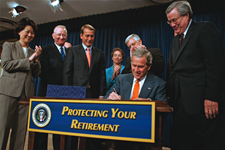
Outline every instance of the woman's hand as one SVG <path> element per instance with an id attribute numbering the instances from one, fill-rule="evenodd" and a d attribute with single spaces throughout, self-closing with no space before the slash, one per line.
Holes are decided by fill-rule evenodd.
<path id="1" fill-rule="evenodd" d="M 114 70 L 113 74 L 111 78 L 113 81 L 116 77 L 117 76 L 121 73 L 120 72 L 121 67 L 120 66 L 116 66 L 114 69 Z"/>
<path id="2" fill-rule="evenodd" d="M 36 44 L 35 49 L 36 56 L 35 61 L 36 62 L 38 62 L 39 56 L 41 54 L 42 50 L 41 46 L 37 46 Z"/>
<path id="3" fill-rule="evenodd" d="M 29 61 L 33 61 L 38 62 L 39 55 L 41 54 L 42 50 L 41 46 L 35 46 L 35 53 L 34 53 L 29 57 Z"/>

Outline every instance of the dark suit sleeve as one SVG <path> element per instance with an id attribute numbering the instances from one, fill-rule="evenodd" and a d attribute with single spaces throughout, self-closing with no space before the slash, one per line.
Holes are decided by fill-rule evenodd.
<path id="1" fill-rule="evenodd" d="M 100 95 L 98 96 L 104 96 L 106 93 L 106 79 L 105 64 L 104 53 L 102 53 L 101 56 L 101 60 L 102 62 L 100 67 L 101 67 L 100 71 L 101 69 L 100 77 L 99 75 L 100 80 L 98 81 L 101 81 L 100 90 Z"/>
<path id="2" fill-rule="evenodd" d="M 161 49 L 157 48 L 150 48 L 152 49 L 147 49 L 152 53 L 153 59 L 152 65 L 150 71 L 150 72 L 155 75 L 159 77 L 160 77 L 162 72 L 164 71 L 165 67 L 165 63 L 162 53 Z"/>
<path id="3" fill-rule="evenodd" d="M 40 54 L 39 59 L 41 66 L 41 72 L 40 76 L 41 80 L 42 80 L 49 83 L 53 83 L 53 79 L 51 74 L 49 73 L 51 73 L 50 66 L 51 66 L 49 60 L 48 48 L 47 47 L 43 47 L 41 55 Z"/>
<path id="4" fill-rule="evenodd" d="M 166 90 L 167 88 L 166 93 L 168 98 L 169 96 L 168 102 L 169 104 L 173 104 L 175 99 L 175 74 L 171 67 L 172 67 L 172 63 L 171 52 L 170 50 L 169 60 L 168 58 L 167 74 L 167 77 Z"/>
<path id="5" fill-rule="evenodd" d="M 110 93 L 115 92 L 116 89 L 116 92 L 119 96 L 120 94 L 120 87 L 121 75 L 120 75 L 116 77 L 115 82 L 115 86 L 113 86 L 113 87 L 108 93 L 107 91 L 107 95 L 104 96 L 104 99 L 107 99 L 109 97 Z M 115 89 L 115 90 L 114 91 L 114 89 Z"/>
<path id="6" fill-rule="evenodd" d="M 222 96 L 218 93 L 222 93 L 221 88 L 222 90 L 222 84 L 221 84 L 224 79 L 225 60 L 224 55 L 223 49 L 221 36 L 219 32 L 216 28 L 214 24 L 210 23 L 207 23 L 202 29 L 200 35 L 201 38 L 199 40 L 199 44 L 201 47 L 204 58 L 205 66 L 206 80 L 205 99 L 216 101 L 220 101 L 222 99 L 218 96 Z"/>
<path id="7" fill-rule="evenodd" d="M 73 66 L 74 62 L 72 61 L 74 61 L 74 57 L 72 49 L 69 48 L 67 52 L 67 55 L 63 64 L 63 85 L 71 85 L 72 87 L 73 83 Z"/>
<path id="8" fill-rule="evenodd" d="M 130 63 L 131 59 L 129 56 L 126 60 L 126 64 L 124 69 L 123 70 L 121 74 L 124 74 L 131 73 L 131 61 Z"/>

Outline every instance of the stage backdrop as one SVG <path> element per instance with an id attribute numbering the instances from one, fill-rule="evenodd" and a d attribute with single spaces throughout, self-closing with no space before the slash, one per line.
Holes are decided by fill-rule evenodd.
<path id="1" fill-rule="evenodd" d="M 153 48 L 159 48 L 162 50 L 163 56 L 165 60 L 165 66 L 167 66 L 168 58 L 170 50 L 171 42 L 174 36 L 173 30 L 167 23 L 167 19 L 165 13 L 166 7 L 169 5 L 163 5 L 159 6 L 154 6 L 110 13 L 78 18 L 49 23 L 38 25 L 38 33 L 35 38 L 30 44 L 31 48 L 34 48 L 35 45 L 41 45 L 42 47 L 51 44 L 53 44 L 52 33 L 55 26 L 61 24 L 66 26 L 68 30 L 68 36 L 67 41 L 74 45 L 81 44 L 80 34 L 80 30 L 81 26 L 87 23 L 92 25 L 96 28 L 94 46 L 102 50 L 105 54 L 106 68 L 112 66 L 112 60 L 110 54 L 115 47 L 120 47 L 125 53 L 125 58 L 129 57 L 129 50 L 124 41 L 127 36 L 133 33 L 138 34 L 141 38 L 145 46 Z M 194 13 L 193 20 L 197 22 L 202 21 L 212 21 L 217 27 L 221 33 L 223 41 L 223 44 L 225 44 L 224 38 L 225 34 L 225 12 L 222 7 L 222 1 L 218 1 L 212 4 L 212 2 L 204 1 L 204 3 L 197 2 L 191 2 L 192 8 Z M 165 146 L 169 146 L 169 140 L 168 136 L 169 132 L 169 128 L 171 123 L 171 114 L 169 114 L 165 122 L 164 135 L 164 139 L 163 143 Z M 36 79 L 35 84 L 36 90 L 37 94 L 39 83 L 39 79 Z M 166 80 L 166 74 L 167 68 L 161 75 L 164 80 Z M 123 63 L 125 66 L 125 59 Z"/>

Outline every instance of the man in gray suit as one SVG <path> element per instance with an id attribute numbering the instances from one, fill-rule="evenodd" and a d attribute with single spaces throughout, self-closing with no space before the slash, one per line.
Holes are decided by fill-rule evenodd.
<path id="1" fill-rule="evenodd" d="M 128 74 L 120 75 L 117 77 L 115 87 L 115 91 L 111 91 L 111 93 L 110 94 L 105 96 L 104 98 L 113 99 L 123 99 L 144 100 L 149 99 L 152 100 L 162 100 L 166 101 L 166 90 L 165 88 L 166 82 L 161 79 L 158 77 L 150 73 L 150 71 L 148 74 L 148 70 L 150 70 L 152 63 L 152 56 L 150 52 L 148 50 L 144 49 L 138 49 L 133 52 L 133 54 L 131 58 L 131 63 L 132 73 Z M 139 81 L 139 92 L 137 96 L 133 98 L 133 94 L 135 87 L 136 81 Z"/>
<path id="2" fill-rule="evenodd" d="M 113 89 L 110 94 L 105 96 L 104 98 L 121 100 L 120 99 L 142 100 L 161 100 L 165 101 L 167 100 L 166 95 L 166 91 L 165 87 L 167 83 L 160 78 L 147 71 L 150 70 L 152 63 L 152 56 L 150 52 L 148 50 L 144 49 L 138 49 L 133 52 L 131 59 L 131 67 L 132 73 L 128 74 L 123 74 L 118 76 L 117 75 L 114 92 Z M 115 149 L 113 150 L 134 150 L 135 147 L 138 147 L 138 150 L 140 150 L 144 149 L 145 145 L 145 144 L 140 143 L 128 142 L 118 141 L 115 145 Z"/>

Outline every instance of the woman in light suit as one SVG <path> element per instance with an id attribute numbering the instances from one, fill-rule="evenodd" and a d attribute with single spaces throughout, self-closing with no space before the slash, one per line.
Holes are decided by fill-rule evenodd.
<path id="1" fill-rule="evenodd" d="M 12 129 L 10 140 L 10 150 L 23 150 L 24 146 L 28 113 L 28 106 L 18 105 L 18 101 L 24 100 L 27 97 L 34 96 L 34 89 L 32 76 L 37 77 L 40 73 L 41 67 L 38 58 L 41 53 L 42 49 L 40 46 L 36 46 L 34 52 L 29 46 L 29 42 L 33 40 L 37 27 L 33 21 L 28 18 L 22 18 L 18 23 L 16 27 L 15 32 L 19 39 L 17 42 L 5 42 L 3 45 L 3 49 L 1 57 L 2 61 L 3 73 L 0 79 L 0 149 L 5 150 L 7 142 L 10 129 Z"/>
<path id="2" fill-rule="evenodd" d="M 112 89 L 115 84 L 115 78 L 119 75 L 120 75 L 122 71 L 124 68 L 123 64 L 122 66 L 121 64 L 125 56 L 125 55 L 122 49 L 118 48 L 114 48 L 111 54 L 112 59 L 113 61 L 113 65 L 110 67 L 106 69 L 106 79 L 107 89 L 106 96 L 111 89 Z"/>

